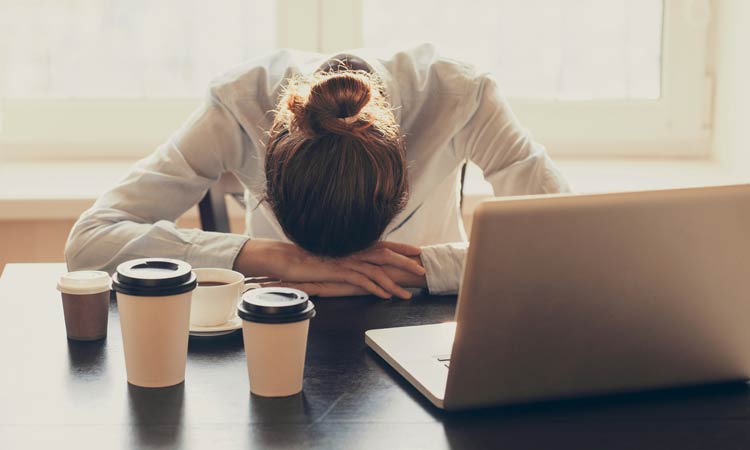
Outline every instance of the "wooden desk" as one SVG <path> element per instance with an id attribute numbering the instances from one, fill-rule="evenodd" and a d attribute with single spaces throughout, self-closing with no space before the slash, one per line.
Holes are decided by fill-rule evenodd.
<path id="1" fill-rule="evenodd" d="M 364 345 L 363 331 L 379 327 L 441 322 L 452 319 L 456 298 L 424 297 L 409 301 L 384 301 L 371 298 L 317 299 L 318 315 L 311 323 L 304 393 L 287 399 L 265 399 L 249 395 L 241 334 L 218 338 L 190 338 L 186 384 L 167 389 L 149 390 L 127 385 L 116 304 L 111 305 L 108 339 L 97 343 L 79 343 L 66 340 L 59 295 L 55 288 L 56 277 L 65 270 L 62 264 L 9 264 L 0 279 L 0 357 L 0 449 L 163 448 L 209 449 L 242 448 L 409 449 L 474 448 L 642 448 L 709 449 L 750 447 L 750 389 L 741 384 L 450 414 L 435 409 Z"/>

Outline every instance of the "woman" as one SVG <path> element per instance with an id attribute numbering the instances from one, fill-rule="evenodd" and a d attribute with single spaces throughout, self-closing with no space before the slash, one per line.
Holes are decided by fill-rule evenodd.
<path id="1" fill-rule="evenodd" d="M 157 256 L 185 259 L 195 267 L 230 267 L 249 275 L 275 277 L 315 295 L 350 295 L 370 293 L 383 297 L 410 297 L 405 287 L 426 287 L 433 295 L 457 292 L 466 246 L 459 206 L 458 181 L 461 167 L 468 160 L 479 165 L 498 196 L 567 191 L 567 185 L 541 145 L 536 144 L 516 120 L 492 79 L 463 64 L 439 57 L 432 46 L 424 45 L 384 57 L 365 50 L 329 58 L 319 54 L 281 51 L 243 66 L 215 81 L 204 105 L 164 144 L 150 156 L 138 162 L 116 187 L 105 193 L 74 225 L 65 250 L 70 270 L 97 268 L 112 272 L 119 262 L 138 257 Z M 248 207 L 245 235 L 177 229 L 172 222 L 201 199 L 208 188 L 229 170 L 243 183 Z"/>

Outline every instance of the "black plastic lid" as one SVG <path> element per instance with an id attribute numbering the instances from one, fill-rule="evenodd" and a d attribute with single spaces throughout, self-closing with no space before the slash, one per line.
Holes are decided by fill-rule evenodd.
<path id="1" fill-rule="evenodd" d="M 143 258 L 133 260 L 120 264 L 112 278 L 112 287 L 116 292 L 136 296 L 162 296 L 175 295 L 194 290 L 197 283 L 197 278 L 189 264 L 180 260 L 161 258 Z"/>
<path id="2" fill-rule="evenodd" d="M 286 323 L 302 321 L 312 318 L 316 315 L 314 304 L 310 301 L 306 293 L 297 289 L 278 287 L 269 287 L 250 290 L 243 294 L 242 299 L 238 306 L 238 316 L 244 320 L 262 323 Z"/>

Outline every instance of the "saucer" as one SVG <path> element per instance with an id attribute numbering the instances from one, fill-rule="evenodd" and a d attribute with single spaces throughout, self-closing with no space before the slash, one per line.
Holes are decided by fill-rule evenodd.
<path id="1" fill-rule="evenodd" d="M 234 317 L 224 324 L 213 326 L 201 326 L 190 324 L 190 336 L 207 337 L 220 336 L 233 333 L 242 328 L 242 319 L 235 315 Z"/>

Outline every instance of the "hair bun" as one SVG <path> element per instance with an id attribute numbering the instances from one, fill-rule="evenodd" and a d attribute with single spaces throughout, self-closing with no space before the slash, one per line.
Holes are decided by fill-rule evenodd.
<path id="1" fill-rule="evenodd" d="M 291 99 L 289 108 L 295 116 L 295 120 L 300 129 L 317 134 L 329 133 L 344 134 L 352 134 L 371 125 L 367 119 L 361 116 L 362 111 L 372 98 L 372 86 L 368 77 L 357 73 L 339 73 L 325 78 L 311 85 L 309 95 L 305 103 L 299 97 Z"/>

